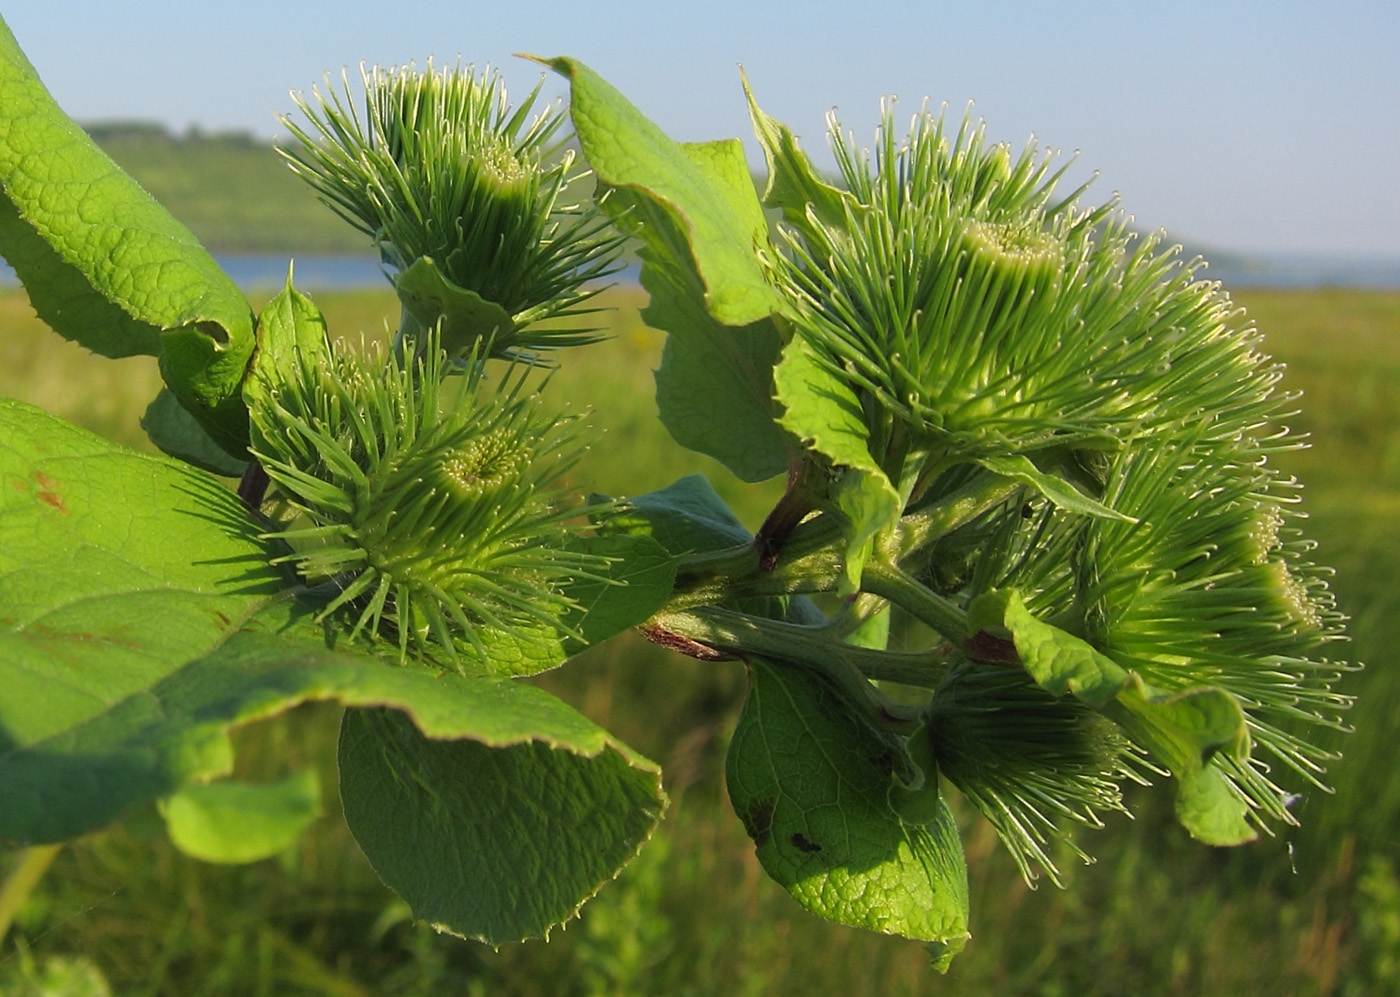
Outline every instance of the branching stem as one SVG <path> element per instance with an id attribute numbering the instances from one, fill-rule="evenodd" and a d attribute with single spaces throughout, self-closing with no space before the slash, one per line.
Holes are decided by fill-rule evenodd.
<path id="1" fill-rule="evenodd" d="M 715 606 L 660 614 L 642 632 L 655 642 L 676 646 L 681 640 L 728 657 L 758 656 L 813 669 L 842 689 L 853 703 L 864 704 L 878 724 L 889 729 L 912 729 L 917 720 L 908 709 L 888 701 L 870 682 L 871 678 L 933 689 L 946 671 L 947 659 L 941 651 L 898 653 L 851 646 L 833 638 L 824 628 L 807 627 L 756 617 Z"/>

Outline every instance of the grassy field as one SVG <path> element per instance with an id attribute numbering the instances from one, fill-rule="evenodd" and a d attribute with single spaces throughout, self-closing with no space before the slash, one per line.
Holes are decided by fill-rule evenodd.
<path id="1" fill-rule="evenodd" d="M 196 133 L 174 136 L 158 126 L 109 124 L 90 127 L 97 144 L 215 253 L 371 254 L 367 237 L 357 232 L 316 199 L 310 187 L 292 173 L 270 144 L 239 133 L 207 135 Z"/>
<path id="2" fill-rule="evenodd" d="M 1356 733 L 1337 739 L 1347 756 L 1332 769 L 1335 794 L 1309 793 L 1297 805 L 1302 827 L 1238 850 L 1195 845 L 1170 819 L 1170 795 L 1161 787 L 1133 793 L 1138 821 L 1117 820 L 1081 841 L 1099 862 L 1066 868 L 1068 888 L 1028 890 L 986 824 L 964 815 L 972 891 L 973 941 L 945 978 L 933 972 L 920 945 L 818 922 L 763 876 L 723 794 L 722 755 L 745 688 L 740 667 L 684 660 L 627 637 L 608 643 L 541 680 L 664 766 L 673 803 L 662 829 L 642 857 L 552 941 L 491 949 L 434 935 L 384 889 L 348 837 L 333 796 L 335 711 L 318 706 L 239 733 L 241 771 L 264 778 L 314 764 L 330 794 L 326 815 L 299 846 L 272 862 L 220 868 L 189 860 L 169 847 L 153 809 L 66 847 L 29 903 L 0 957 L 0 994 L 24 993 L 16 979 L 73 957 L 88 961 L 123 995 L 276 994 L 708 994 L 1361 995 L 1400 993 L 1400 792 L 1389 739 L 1400 710 L 1400 676 L 1392 662 L 1400 634 L 1400 370 L 1400 295 L 1325 291 L 1239 294 L 1290 371 L 1286 384 L 1305 393 L 1296 428 L 1312 435 L 1313 449 L 1288 456 L 1287 469 L 1303 478 L 1320 560 L 1337 566 L 1335 589 L 1353 621 L 1353 655 L 1370 666 L 1349 679 Z M 745 486 L 670 442 L 655 419 L 650 382 L 662 341 L 639 322 L 636 294 L 616 292 L 615 338 L 569 359 L 548 388 L 606 430 L 576 473 L 576 486 L 616 494 L 639 493 L 698 469 L 754 524 L 774 498 L 773 485 Z M 20 293 L 0 294 L 0 394 L 27 399 L 133 446 L 145 446 L 136 418 L 160 383 L 151 360 L 101 361 L 56 340 L 33 320 Z M 388 292 L 316 296 L 336 332 L 380 331 L 398 309 Z"/>

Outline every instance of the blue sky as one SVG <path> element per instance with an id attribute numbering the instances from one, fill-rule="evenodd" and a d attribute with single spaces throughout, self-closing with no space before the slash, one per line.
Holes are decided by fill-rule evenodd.
<path id="1" fill-rule="evenodd" d="M 958 117 L 970 100 L 992 136 L 1020 146 L 1034 133 L 1042 146 L 1080 153 L 1072 177 L 1100 173 L 1091 200 L 1117 193 L 1139 224 L 1199 245 L 1230 250 L 1400 256 L 1400 3 L 1390 0 L 1107 2 L 938 2 L 711 0 L 678 4 L 597 0 L 593 3 L 345 1 L 334 4 L 257 0 L 218 4 L 146 0 L 139 6 L 95 0 L 8 0 L 0 12 L 61 105 L 82 122 L 122 117 L 277 135 L 276 112 L 291 110 L 289 90 L 304 90 L 344 66 L 456 60 L 500 66 L 512 91 L 526 92 L 540 74 L 512 52 L 576 56 L 603 74 L 678 140 L 751 136 L 737 71 L 742 63 L 763 108 L 794 128 L 818 162 L 827 163 L 824 114 L 834 106 L 844 126 L 869 143 L 884 95 L 896 94 L 911 113 L 926 95 Z"/>

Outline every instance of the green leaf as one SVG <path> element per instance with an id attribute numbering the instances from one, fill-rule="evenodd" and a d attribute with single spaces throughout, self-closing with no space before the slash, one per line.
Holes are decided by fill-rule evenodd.
<path id="1" fill-rule="evenodd" d="M 676 558 L 689 554 L 726 550 L 751 544 L 753 536 L 729 508 L 703 475 L 685 476 L 663 488 L 623 502 L 596 526 L 604 532 L 617 532 L 652 538 Z M 813 602 L 805 596 L 769 597 L 736 598 L 723 604 L 748 614 L 806 625 L 818 625 L 826 620 Z"/>
<path id="2" fill-rule="evenodd" d="M 1083 640 L 1032 617 L 1015 590 L 999 590 L 979 596 L 969 607 L 969 633 L 1010 636 L 1023 667 L 1042 688 L 1056 696 L 1069 694 L 1104 711 L 1177 780 L 1176 811 L 1179 820 L 1194 837 L 1213 845 L 1233 845 L 1253 840 L 1257 835 L 1246 819 L 1248 805 L 1223 772 L 1210 762 L 1218 753 L 1243 763 L 1249 758 L 1250 742 L 1241 703 L 1223 689 L 1205 686 L 1169 693 L 1156 690 Z"/>
<path id="3" fill-rule="evenodd" d="M 253 361 L 252 372 L 263 374 L 262 378 L 250 377 L 244 388 L 245 394 L 259 392 L 265 382 L 277 383 L 287 376 L 278 373 L 299 362 L 308 362 L 314 365 L 329 359 L 331 352 L 326 321 L 312 299 L 296 290 L 292 284 L 293 275 L 290 269 L 283 290 L 267 302 L 258 317 L 257 324 L 258 351 Z"/>
<path id="4" fill-rule="evenodd" d="M 252 359 L 248 376 L 242 386 L 242 400 L 252 411 L 267 408 L 267 397 L 271 390 L 292 380 L 303 365 L 312 366 L 329 361 L 331 351 L 325 319 L 311 299 L 292 287 L 292 274 L 290 267 L 284 288 L 264 306 L 256 321 L 258 348 Z M 252 428 L 253 445 L 261 451 L 274 452 L 259 436 L 260 428 L 256 424 Z"/>
<path id="5" fill-rule="evenodd" d="M 559 702 L 530 686 L 477 682 L 492 695 L 480 701 L 482 723 L 492 728 L 493 737 L 435 740 L 397 711 L 349 710 L 343 722 L 340 745 L 341 788 L 347 823 L 383 881 L 408 901 L 415 915 L 438 929 L 496 945 L 543 935 L 575 915 L 581 905 L 635 856 L 659 820 L 664 803 L 657 770 Z"/>
<path id="6" fill-rule="evenodd" d="M 623 95 L 585 65 L 571 58 L 540 59 L 571 82 L 571 115 L 581 146 L 600 183 L 617 190 L 634 192 L 664 210 L 684 234 L 688 252 L 703 283 L 706 309 L 717 321 L 730 326 L 746 326 L 770 315 L 778 302 L 754 250 L 767 243 L 768 229 L 739 140 L 732 139 L 697 145 L 681 145 L 671 140 Z"/>
<path id="7" fill-rule="evenodd" d="M 657 380 L 657 401 L 662 422 L 680 445 L 714 457 L 745 481 L 762 481 L 787 470 L 787 444 L 781 429 L 772 422 L 772 371 L 782 343 L 770 316 L 779 305 L 755 250 L 767 243 L 767 225 L 738 140 L 686 145 L 673 142 L 610 85 L 573 59 L 545 61 L 572 81 L 572 118 L 585 154 L 606 192 L 605 207 L 622 228 L 642 241 L 642 284 L 652 297 L 642 317 L 650 325 L 669 334 Z"/>
<path id="8" fill-rule="evenodd" d="M 224 863 L 247 863 L 274 856 L 292 845 L 320 813 L 320 785 L 313 771 L 305 771 L 273 783 L 256 784 L 225 780 L 203 785 L 190 785 L 159 802 L 172 841 L 182 852 L 204 861 Z"/>
<path id="9" fill-rule="evenodd" d="M 801 338 L 793 338 L 784 349 L 781 361 L 773 372 L 777 399 L 785 407 L 779 423 L 809 448 L 829 458 L 834 465 L 848 469 L 836 487 L 834 501 L 844 518 L 846 542 L 842 595 L 858 590 L 861 573 L 872 551 L 875 538 L 898 521 L 903 505 L 900 495 L 869 450 L 869 432 L 859 400 L 850 386 L 818 361 L 811 348 Z"/>
<path id="10" fill-rule="evenodd" d="M 890 808 L 888 797 L 894 771 L 905 751 L 899 741 L 864 724 L 828 683 L 797 667 L 755 659 L 750 665 L 751 688 L 728 754 L 727 777 L 730 796 L 767 872 L 809 910 L 832 921 L 944 944 L 943 967 L 969 938 L 966 867 L 950 810 L 940 801 L 929 810 L 935 815 L 926 825 L 910 825 Z"/>
<path id="11" fill-rule="evenodd" d="M 572 654 L 644 622 L 664 606 L 674 585 L 676 570 L 675 560 L 661 544 L 646 536 L 616 534 L 581 538 L 577 542 L 578 549 L 612 559 L 607 580 L 579 578 L 565 588 L 565 594 L 578 604 L 578 609 L 560 622 L 581 634 L 583 638 L 566 637 L 564 644 L 567 653 Z"/>
<path id="12" fill-rule="evenodd" d="M 755 132 L 764 151 L 769 173 L 763 197 L 765 206 L 782 210 L 785 221 L 799 227 L 805 227 L 809 208 L 823 224 L 839 229 L 845 222 L 846 203 L 852 200 L 848 194 L 822 180 L 789 128 L 760 109 L 745 77 L 744 87 Z"/>
<path id="13" fill-rule="evenodd" d="M 501 306 L 482 297 L 474 291 L 460 287 L 449 280 L 430 257 L 421 257 L 395 278 L 394 283 L 401 302 L 425 329 L 441 323 L 441 345 L 450 357 L 470 352 L 477 343 L 507 336 L 515 329 L 511 315 Z"/>
<path id="14" fill-rule="evenodd" d="M 943 806 L 939 789 L 935 742 L 929 726 L 926 722 L 915 729 L 906 740 L 905 749 L 913 768 L 910 779 L 904 779 L 899 772 L 893 773 L 887 796 L 891 809 L 904 823 L 921 828 L 936 822 L 942 816 Z"/>
<path id="15" fill-rule="evenodd" d="M 206 471 L 226 477 L 240 477 L 244 472 L 248 462 L 231 456 L 211 438 L 207 432 L 167 388 L 163 388 L 141 416 L 140 425 L 154 444 L 164 453 Z"/>
<path id="16" fill-rule="evenodd" d="M 108 357 L 158 353 L 167 385 L 219 444 L 237 457 L 247 444 L 247 417 L 237 394 L 254 344 L 250 309 L 239 291 L 194 237 L 112 162 L 54 102 L 6 26 L 0 27 L 0 176 L 0 250 L 24 284 L 37 313 L 60 334 Z"/>
<path id="17" fill-rule="evenodd" d="M 556 627 L 541 623 L 534 626 L 519 625 L 507 630 L 491 627 L 476 629 L 475 634 L 484 651 L 482 662 L 460 659 L 455 663 L 443 662 L 467 675 L 478 677 L 518 678 L 533 675 L 559 667 L 570 655 L 565 649 L 565 639 Z"/>
<path id="18" fill-rule="evenodd" d="M 1243 763 L 1249 756 L 1250 744 L 1243 711 L 1238 701 L 1223 689 L 1204 686 L 1170 694 L 1153 689 L 1134 674 L 1132 682 L 1119 693 L 1114 719 L 1177 778 L 1176 815 L 1184 827 L 1197 839 L 1211 845 L 1237 845 L 1256 839 L 1257 833 L 1247 820 L 1248 804 L 1219 768 L 1212 764 L 1213 757 L 1223 754 Z"/>
<path id="19" fill-rule="evenodd" d="M 744 482 L 764 481 L 787 471 L 790 450 L 786 435 L 774 419 L 772 373 L 782 349 L 777 329 L 769 319 L 739 328 L 723 326 L 710 317 L 687 287 L 692 282 L 644 262 L 641 282 L 651 297 L 641 316 L 648 325 L 668 332 L 660 368 L 655 372 L 656 400 L 661 421 L 675 441 L 686 448 L 715 458 Z"/>
<path id="20" fill-rule="evenodd" d="M 996 474 L 1028 485 L 1060 509 L 1078 514 L 1130 523 L 1138 523 L 1137 519 L 1119 512 L 1084 494 L 1063 478 L 1040 471 L 1029 458 L 1023 455 L 987 456 L 977 458 L 977 463 Z"/>
<path id="21" fill-rule="evenodd" d="M 682 478 L 662 488 L 626 501 L 619 510 L 598 523 L 602 530 L 644 534 L 655 540 L 672 555 L 721 550 L 746 544 L 752 540 L 752 535 L 702 474 L 694 474 Z"/>
<path id="22" fill-rule="evenodd" d="M 1055 696 L 1071 694 L 1095 707 L 1101 706 L 1118 693 L 1129 679 L 1129 672 L 1085 641 L 1036 618 L 1027 609 L 1016 590 L 1007 589 L 985 593 L 972 601 L 968 613 L 968 633 L 990 632 L 995 636 L 1002 630 L 1010 635 L 1021 663 L 1037 684 Z"/>
<path id="23" fill-rule="evenodd" d="M 60 841 L 104 826 L 135 808 L 231 772 L 230 730 L 315 699 L 404 710 L 425 737 L 444 744 L 464 739 L 499 748 L 535 742 L 572 757 L 543 764 L 614 790 L 616 825 L 634 829 L 640 819 L 628 810 L 647 788 L 646 821 L 652 821 L 662 801 L 655 766 L 630 754 L 600 729 L 541 690 L 500 680 L 387 665 L 314 620 L 318 607 L 292 597 L 288 578 L 268 562 L 285 551 L 261 537 L 264 528 L 218 480 L 175 461 L 127 451 L 26 405 L 0 401 L 0 778 L 6 805 L 0 808 L 0 840 L 32 843 Z M 486 874 L 503 895 L 514 889 L 516 869 L 496 863 Z M 620 847 L 594 840 L 599 851 L 613 857 Z M 373 802 L 346 800 L 364 813 Z M 630 836 L 621 852 L 638 847 Z"/>

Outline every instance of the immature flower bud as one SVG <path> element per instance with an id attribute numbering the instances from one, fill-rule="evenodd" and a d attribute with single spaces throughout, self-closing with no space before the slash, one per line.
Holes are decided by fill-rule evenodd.
<path id="1" fill-rule="evenodd" d="M 940 770 L 995 827 L 1028 882 L 1035 878 L 1035 866 L 1045 870 L 1056 885 L 1061 882 L 1059 871 L 1046 848 L 1052 838 L 1061 839 L 1080 859 L 1088 857 L 1070 841 L 1068 828 L 1075 824 L 1100 828 L 1100 813 L 1125 810 L 1119 788 L 1121 779 L 1137 780 L 1138 754 L 1112 723 L 1075 699 L 1055 699 L 1015 670 L 966 665 L 949 677 L 929 706 L 928 719 Z"/>
<path id="2" fill-rule="evenodd" d="M 409 314 L 419 331 L 443 320 L 463 342 L 442 344 L 467 352 L 477 340 L 489 344 L 490 356 L 530 357 L 541 350 L 599 339 L 596 329 L 556 323 L 533 329 L 542 320 L 588 314 L 581 305 L 596 292 L 584 284 L 613 272 L 620 237 L 613 235 L 595 205 L 565 203 L 565 190 L 584 176 L 555 137 L 564 120 L 553 106 L 529 117 L 539 93 L 538 85 L 519 109 L 511 109 L 498 74 L 475 75 L 471 67 L 437 70 L 430 64 L 424 73 L 411 67 L 363 72 L 365 117 L 356 114 L 347 81 L 343 99 L 332 90 L 297 103 L 312 127 L 309 132 L 283 119 L 301 146 L 287 154 L 292 166 L 336 210 L 368 235 L 379 249 Z M 428 293 L 424 292 L 422 261 L 432 269 Z"/>
<path id="3" fill-rule="evenodd" d="M 326 363 L 302 361 L 259 395 L 251 413 L 257 430 L 256 453 L 279 490 L 312 522 L 309 527 L 293 526 L 274 534 L 294 547 L 288 559 L 311 584 L 331 583 L 336 591 L 322 615 L 347 607 L 356 613 L 355 631 L 394 636 L 401 658 L 413 652 L 459 664 L 464 655 L 486 668 L 486 635 L 502 632 L 528 644 L 543 632 L 566 632 L 559 619 L 574 606 L 560 586 L 570 579 L 605 575 L 607 559 L 567 548 L 571 533 L 566 521 L 578 511 L 549 488 L 576 455 L 571 420 L 541 417 L 536 396 L 525 393 L 520 372 L 488 390 L 480 363 L 468 363 L 465 373 L 454 373 L 431 333 L 417 359 L 402 360 L 382 350 L 333 352 Z"/>
<path id="4" fill-rule="evenodd" d="M 1056 203 L 1051 200 L 1060 171 L 1032 145 L 1014 160 L 1005 145 L 986 145 L 983 129 L 966 123 L 954 137 L 945 133 L 943 120 L 923 109 L 901 144 L 895 141 L 892 115 L 887 105 L 872 164 L 833 124 L 831 140 L 846 189 L 832 190 L 822 210 L 786 211 L 785 246 L 772 266 L 795 333 L 807 341 L 825 366 L 870 400 L 869 411 L 893 413 L 917 446 L 963 458 L 1089 443 L 1102 447 L 1200 413 L 1214 413 L 1228 434 L 1259 421 L 1277 374 L 1252 349 L 1254 337 L 1224 324 L 1234 313 L 1227 299 L 1159 249 L 1157 237 L 1138 238 L 1113 207 L 1080 208 L 1077 192 Z"/>

